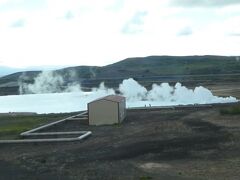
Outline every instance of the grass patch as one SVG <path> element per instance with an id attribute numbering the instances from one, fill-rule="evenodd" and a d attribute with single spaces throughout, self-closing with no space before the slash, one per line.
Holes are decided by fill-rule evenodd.
<path id="1" fill-rule="evenodd" d="M 240 113 L 240 105 L 237 106 L 231 107 L 230 107 L 222 109 L 220 109 L 220 113 L 223 115 L 239 115 Z"/>
<path id="2" fill-rule="evenodd" d="M 31 129 L 45 124 L 51 122 L 62 119 L 69 116 L 74 115 L 72 114 L 67 113 L 63 113 L 62 114 L 58 114 L 38 115 L 32 115 L 28 116 L 18 115 L 10 115 L 0 116 L 0 139 L 17 139 L 21 138 L 19 135 L 20 133 Z"/>
<path id="3" fill-rule="evenodd" d="M 143 180 L 152 180 L 153 178 L 149 176 L 142 176 L 138 179 Z"/>

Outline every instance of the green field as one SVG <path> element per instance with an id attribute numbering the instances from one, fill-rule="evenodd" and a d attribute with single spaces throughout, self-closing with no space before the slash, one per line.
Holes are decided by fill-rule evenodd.
<path id="1" fill-rule="evenodd" d="M 37 115 L 0 115 L 0 139 L 17 139 L 21 138 L 19 135 L 20 133 L 45 124 L 51 122 L 62 119 L 66 117 L 70 116 L 74 113 L 63 113 L 61 114 L 55 114 L 41 115 L 35 114 Z"/>
<path id="2" fill-rule="evenodd" d="M 220 112 L 222 115 L 239 115 L 240 113 L 240 105 L 238 106 L 230 107 L 221 109 Z"/>

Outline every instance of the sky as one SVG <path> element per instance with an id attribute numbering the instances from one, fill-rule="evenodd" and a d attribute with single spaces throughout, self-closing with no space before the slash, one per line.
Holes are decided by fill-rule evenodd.
<path id="1" fill-rule="evenodd" d="M 219 55 L 236 56 L 240 55 L 240 0 L 102 0 L 0 0 L 0 66 L 20 67 L 41 66 L 62 66 L 85 65 L 94 65 L 101 66 L 113 63 L 129 57 L 138 57 L 154 55 Z"/>

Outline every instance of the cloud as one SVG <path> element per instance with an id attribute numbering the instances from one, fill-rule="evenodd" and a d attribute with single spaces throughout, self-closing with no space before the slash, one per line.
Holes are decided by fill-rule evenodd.
<path id="1" fill-rule="evenodd" d="M 240 23 L 239 25 L 240 20 L 240 16 L 235 16 L 237 17 L 233 17 L 229 18 L 221 23 L 222 26 L 218 27 L 225 31 L 225 34 L 229 36 L 239 37 L 240 35 Z"/>
<path id="2" fill-rule="evenodd" d="M 73 17 L 74 19 L 74 15 L 72 11 L 67 11 L 64 18 L 68 20 L 72 19 Z"/>
<path id="3" fill-rule="evenodd" d="M 129 1 L 123 0 L 107 0 L 103 1 L 95 0 L 82 1 L 74 0 L 48 0 L 45 8 L 36 9 L 32 3 L 33 9 L 19 7 L 6 12 L 1 12 L 0 21 L 0 44 L 1 54 L 4 63 L 12 66 L 61 65 L 105 65 L 129 57 L 167 54 L 170 55 L 194 55 L 209 54 L 232 55 L 239 55 L 239 46 L 240 40 L 239 35 L 239 6 L 230 6 L 218 9 L 212 8 L 177 8 L 169 5 L 169 2 L 178 2 L 175 0 L 160 0 L 145 1 L 133 0 Z M 206 1 L 194 0 L 196 4 L 210 4 Z M 12 2 L 23 2 L 24 0 L 10 0 Z M 181 0 L 185 3 L 191 1 Z M 12 27 L 23 27 L 16 29 Z M 29 2 L 34 3 L 30 0 L 25 0 Z"/>
<path id="4" fill-rule="evenodd" d="M 25 20 L 23 19 L 19 19 L 17 20 L 10 25 L 10 27 L 17 28 L 24 27 L 25 25 Z"/>
<path id="5" fill-rule="evenodd" d="M 114 0 L 116 1 L 112 1 L 114 2 L 109 5 L 107 5 L 109 6 L 105 9 L 108 10 L 116 12 L 121 10 L 124 6 L 125 0 Z"/>
<path id="6" fill-rule="evenodd" d="M 21 9 L 19 10 L 24 10 L 24 11 L 28 10 L 32 11 L 33 10 L 44 8 L 46 4 L 46 0 L 1 0 L 0 3 L 0 11 L 6 11 L 17 10 Z"/>
<path id="7" fill-rule="evenodd" d="M 222 7 L 232 5 L 240 4 L 240 1 L 238 0 L 170 0 L 170 5 L 182 7 Z"/>
<path id="8" fill-rule="evenodd" d="M 122 29 L 122 33 L 127 34 L 134 34 L 138 33 L 142 31 L 142 28 L 141 28 L 144 23 L 144 18 L 147 14 L 147 12 L 145 11 L 139 11 L 137 12 L 136 12 L 130 20 L 126 23 Z"/>
<path id="9" fill-rule="evenodd" d="M 176 34 L 179 36 L 188 36 L 193 34 L 193 32 L 191 28 L 190 27 L 186 27 L 182 29 Z"/>
<path id="10" fill-rule="evenodd" d="M 233 36 L 240 36 L 240 32 L 238 33 L 231 33 L 228 35 Z"/>
<path id="11" fill-rule="evenodd" d="M 146 17 L 147 13 L 148 12 L 144 11 L 142 12 L 138 12 L 132 17 L 131 22 L 131 23 L 139 25 L 142 25 L 144 23 L 143 19 L 145 15 Z"/>

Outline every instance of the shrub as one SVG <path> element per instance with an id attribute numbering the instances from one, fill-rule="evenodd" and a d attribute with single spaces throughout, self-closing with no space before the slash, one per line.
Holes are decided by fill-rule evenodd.
<path id="1" fill-rule="evenodd" d="M 220 113 L 223 115 L 236 115 L 240 114 L 240 105 L 238 106 L 230 107 L 228 108 L 220 109 Z"/>

